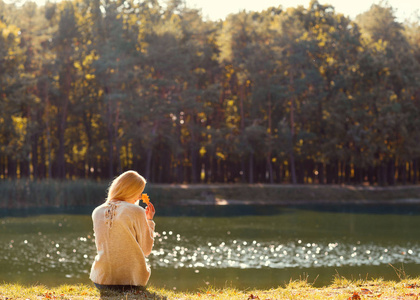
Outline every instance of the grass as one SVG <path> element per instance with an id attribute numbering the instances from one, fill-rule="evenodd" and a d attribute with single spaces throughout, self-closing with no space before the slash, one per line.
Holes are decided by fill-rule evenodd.
<path id="1" fill-rule="evenodd" d="M 272 185 L 264 184 L 205 184 L 189 185 L 147 184 L 146 189 L 152 200 L 157 199 L 161 205 L 172 205 L 184 200 L 194 200 L 196 204 L 211 200 L 238 200 L 250 203 L 275 202 L 281 202 L 285 204 L 296 204 L 303 203 L 307 204 L 331 202 L 335 203 L 388 201 L 406 199 L 413 199 L 420 200 L 420 185 L 412 186 L 378 187 L 331 185 L 296 185 L 276 184 Z M 96 206 L 104 201 L 109 182 L 102 182 L 87 180 L 69 180 L 65 181 L 53 180 L 36 181 L 25 179 L 18 180 L 0 180 L 0 208 L 7 209 L 21 209 L 47 207 Z"/>
<path id="2" fill-rule="evenodd" d="M 170 203 L 176 202 L 180 199 L 194 199 L 199 201 L 203 201 L 209 198 L 248 201 L 253 203 L 266 202 L 282 202 L 286 204 L 299 203 L 306 203 L 333 202 L 337 203 L 354 202 L 366 202 L 385 201 L 407 199 L 420 199 L 420 186 L 371 187 L 361 186 L 329 185 L 309 185 L 256 184 L 252 185 L 246 184 L 211 184 L 203 185 L 151 185 L 149 193 L 152 198 L 162 199 L 163 202 Z"/>
<path id="3" fill-rule="evenodd" d="M 220 289 L 208 287 L 199 291 L 191 292 L 179 292 L 151 287 L 145 292 L 111 294 L 101 296 L 97 290 L 91 286 L 85 285 L 65 285 L 53 288 L 49 288 L 44 286 L 23 286 L 16 284 L 6 284 L 0 285 L 0 299 L 4 300 L 15 299 L 110 299 L 155 299 L 159 300 L 170 299 L 176 299 L 180 300 L 185 299 L 199 300 L 206 299 L 229 299 L 233 300 L 254 299 L 265 300 L 284 299 L 333 299 L 342 300 L 373 299 L 419 299 L 420 293 L 420 278 L 412 279 L 404 279 L 398 282 L 378 280 L 360 280 L 352 281 L 337 275 L 330 286 L 319 288 L 315 288 L 306 280 L 291 281 L 283 287 L 267 290 L 252 290 L 242 291 L 232 288 L 226 288 Z"/>
<path id="4" fill-rule="evenodd" d="M 106 190 L 109 183 L 104 183 L 86 180 L 73 180 L 69 181 L 49 180 L 36 181 L 24 179 L 18 180 L 0 180 L 0 208 L 17 209 L 39 207 L 61 207 L 76 206 L 95 205 L 99 202 L 103 202 L 106 196 Z"/>

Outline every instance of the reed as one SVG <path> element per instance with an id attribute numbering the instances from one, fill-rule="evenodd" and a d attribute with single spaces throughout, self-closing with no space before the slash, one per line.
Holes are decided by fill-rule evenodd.
<path id="1" fill-rule="evenodd" d="M 408 200 L 420 201 L 420 186 L 371 187 L 361 186 L 321 185 L 297 185 L 241 184 L 198 184 L 194 185 L 172 184 L 154 184 L 148 183 L 145 192 L 149 194 L 152 201 L 157 201 L 162 205 L 172 205 L 184 203 L 192 200 L 195 204 L 205 203 L 210 204 L 226 200 L 238 203 L 253 204 L 263 203 L 298 204 L 347 203 L 369 203 Z M 109 182 L 88 180 L 39 180 L 20 179 L 16 180 L 0 180 L 0 208 L 13 209 L 24 209 L 36 207 L 59 207 L 94 206 L 103 202 L 106 197 Z"/>
<path id="2" fill-rule="evenodd" d="M 91 206 L 103 201 L 106 196 L 106 191 L 108 183 L 85 180 L 74 180 L 70 181 L 49 180 L 35 181 L 27 179 L 21 179 L 17 180 L 6 180 L 0 181 L 0 208 L 15 209 L 22 209 L 38 207 L 58 207 L 81 206 Z"/>

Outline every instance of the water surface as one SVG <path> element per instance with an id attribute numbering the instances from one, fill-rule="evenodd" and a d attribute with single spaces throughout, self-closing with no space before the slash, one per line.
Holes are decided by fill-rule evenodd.
<path id="1" fill-rule="evenodd" d="M 420 264 L 419 237 L 420 219 L 415 207 L 380 207 L 376 209 L 326 207 L 314 209 L 271 207 L 209 207 L 187 211 L 187 208 L 175 208 L 161 211 L 164 216 L 156 217 L 156 237 L 154 249 L 149 259 L 152 270 L 151 285 L 182 290 L 192 290 L 208 285 L 220 287 L 231 286 L 243 289 L 250 288 L 272 288 L 283 285 L 291 279 L 307 278 L 318 286 L 329 284 L 336 274 L 350 278 L 364 278 L 379 277 L 398 280 L 396 273 L 390 264 L 413 277 L 420 275 Z M 67 215 L 62 214 L 25 217 L 6 217 L 0 219 L 0 281 L 54 285 L 69 283 L 89 283 L 88 276 L 95 252 L 91 218 L 87 215 Z"/>

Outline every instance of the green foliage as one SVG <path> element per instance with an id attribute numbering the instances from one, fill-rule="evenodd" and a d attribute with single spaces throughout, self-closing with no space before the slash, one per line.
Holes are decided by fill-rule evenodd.
<path id="1" fill-rule="evenodd" d="M 0 178 L 111 178 L 126 169 L 136 169 L 153 182 L 177 183 L 222 182 L 360 183 L 366 181 L 372 184 L 416 183 L 419 176 L 420 106 L 418 89 L 420 53 L 418 25 L 396 23 L 393 8 L 379 3 L 353 21 L 318 1 L 294 8 L 271 7 L 261 12 L 238 12 L 219 22 L 205 21 L 200 11 L 186 7 L 182 1 L 172 0 L 162 6 L 155 0 L 93 1 L 71 0 L 38 7 L 31 1 L 20 7 L 0 2 Z"/>

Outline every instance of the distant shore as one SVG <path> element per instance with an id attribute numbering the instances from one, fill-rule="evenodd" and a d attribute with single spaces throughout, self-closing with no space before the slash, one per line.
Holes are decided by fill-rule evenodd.
<path id="1" fill-rule="evenodd" d="M 149 194 L 152 201 L 158 203 L 162 206 L 185 205 L 286 205 L 365 204 L 415 204 L 420 203 L 420 185 L 410 185 L 386 187 L 370 186 L 336 185 L 308 185 L 272 184 L 172 184 L 157 184 L 149 183 L 144 191 Z M 104 201 L 109 183 L 85 180 L 63 181 L 50 180 L 42 181 L 18 180 L 13 181 L 3 180 L 0 184 L 0 209 L 20 209 L 52 207 L 57 208 L 92 206 L 98 205 Z"/>
<path id="2" fill-rule="evenodd" d="M 251 185 L 247 184 L 204 184 L 190 185 L 174 184 L 172 185 L 150 185 L 149 190 L 151 197 L 168 204 L 177 205 L 290 205 L 343 204 L 415 204 L 420 203 L 420 186 L 416 185 L 406 186 L 383 187 L 338 185 L 287 185 L 255 184 Z"/>

